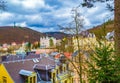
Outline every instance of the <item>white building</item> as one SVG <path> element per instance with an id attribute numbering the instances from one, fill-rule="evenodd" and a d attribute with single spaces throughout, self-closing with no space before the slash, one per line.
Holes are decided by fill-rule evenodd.
<path id="1" fill-rule="evenodd" d="M 114 40 L 114 31 L 110 32 L 109 31 L 105 37 L 106 39 L 110 41 L 111 39 L 111 41 Z"/>
<path id="2" fill-rule="evenodd" d="M 56 46 L 56 38 L 48 36 L 44 36 L 46 37 L 41 37 L 40 40 L 40 47 L 43 48 L 47 48 L 51 47 L 50 44 L 50 40 L 54 41 L 53 42 L 53 45 Z"/>

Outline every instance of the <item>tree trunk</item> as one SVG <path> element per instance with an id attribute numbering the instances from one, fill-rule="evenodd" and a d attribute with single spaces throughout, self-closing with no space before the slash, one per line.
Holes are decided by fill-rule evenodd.
<path id="1" fill-rule="evenodd" d="M 115 9 L 114 14 L 115 19 L 114 23 L 115 31 L 115 45 L 116 55 L 120 57 L 120 0 L 114 0 Z"/>

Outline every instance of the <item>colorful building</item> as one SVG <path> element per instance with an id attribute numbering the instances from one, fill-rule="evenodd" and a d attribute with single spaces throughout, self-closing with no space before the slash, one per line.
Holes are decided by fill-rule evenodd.
<path id="1" fill-rule="evenodd" d="M 36 58 L 35 55 L 28 57 L 30 56 L 28 56 L 27 55 L 25 59 L 22 59 L 3 61 L 0 63 L 0 83 L 73 83 L 73 76 L 70 71 L 67 70 L 69 70 L 67 66 L 67 64 L 59 62 L 55 62 L 55 60 L 50 58 L 51 57 L 39 56 L 39 57 L 38 59 L 38 54 Z M 33 58 L 30 58 L 31 57 Z"/>

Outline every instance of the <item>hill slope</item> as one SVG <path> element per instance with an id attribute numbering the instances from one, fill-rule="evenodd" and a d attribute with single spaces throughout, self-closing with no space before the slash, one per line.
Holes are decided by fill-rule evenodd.
<path id="1" fill-rule="evenodd" d="M 71 35 L 61 32 L 45 32 L 47 33 L 43 33 L 49 36 L 51 36 L 57 39 L 61 39 L 65 37 L 69 37 Z"/>
<path id="2" fill-rule="evenodd" d="M 89 32 L 93 33 L 98 37 L 99 36 L 103 36 L 107 34 L 109 32 L 113 31 L 114 29 L 114 21 L 111 21 L 111 20 L 107 22 L 101 25 L 100 25 L 88 30 Z"/>
<path id="3" fill-rule="evenodd" d="M 41 36 L 45 35 L 41 33 L 25 27 L 15 27 L 15 28 L 11 26 L 3 26 L 5 27 L 0 27 L 0 44 L 6 43 L 17 42 L 15 43 L 29 42 L 34 43 L 32 42 L 39 41 L 40 37 Z"/>

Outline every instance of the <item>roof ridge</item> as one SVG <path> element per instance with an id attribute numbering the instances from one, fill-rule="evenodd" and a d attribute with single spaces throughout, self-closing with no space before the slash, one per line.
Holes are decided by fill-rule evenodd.
<path id="1" fill-rule="evenodd" d="M 31 59 L 20 59 L 22 60 L 18 60 L 8 61 L 1 62 L 4 63 L 12 63 L 13 61 L 13 63 L 17 62 L 28 61 L 33 60 Z"/>

